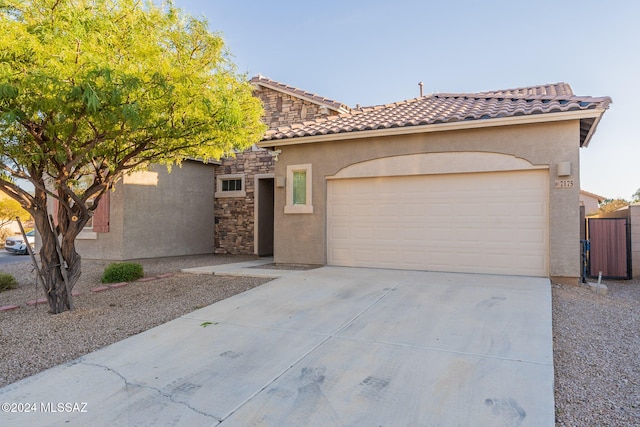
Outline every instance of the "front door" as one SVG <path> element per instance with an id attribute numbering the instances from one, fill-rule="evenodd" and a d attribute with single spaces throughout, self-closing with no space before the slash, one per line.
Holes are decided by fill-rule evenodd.
<path id="1" fill-rule="evenodd" d="M 256 235 L 257 240 L 256 249 L 257 256 L 269 256 L 273 255 L 274 229 L 274 178 L 258 178 L 257 189 L 258 193 L 257 196 Z"/>

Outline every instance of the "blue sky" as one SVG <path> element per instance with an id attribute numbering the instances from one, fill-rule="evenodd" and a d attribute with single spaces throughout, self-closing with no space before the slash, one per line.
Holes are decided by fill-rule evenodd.
<path id="1" fill-rule="evenodd" d="M 257 2 L 253 0 L 175 0 L 175 4 L 190 14 L 208 19 L 211 30 L 221 33 L 240 71 L 252 76 L 258 74 L 352 106 L 381 104 L 417 97 L 419 93 L 418 82 L 424 82 L 424 92 L 475 92 L 561 82 L 570 83 L 576 95 L 611 96 L 613 100 L 588 148 L 581 149 L 581 188 L 606 197 L 630 199 L 640 185 L 640 139 L 634 125 L 640 116 L 640 2 L 613 0 L 606 1 L 575 0 L 523 2 L 517 1 L 443 1 L 439 2 L 410 0 L 283 1 Z"/>

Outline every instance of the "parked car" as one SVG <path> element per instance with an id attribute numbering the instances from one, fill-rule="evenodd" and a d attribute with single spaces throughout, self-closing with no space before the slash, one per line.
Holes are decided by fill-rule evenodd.
<path id="1" fill-rule="evenodd" d="M 5 242 L 5 250 L 10 253 L 21 254 L 28 254 L 27 246 L 22 235 L 15 235 L 17 236 L 8 237 Z M 35 243 L 35 229 L 26 233 L 27 241 L 33 250 Z"/>

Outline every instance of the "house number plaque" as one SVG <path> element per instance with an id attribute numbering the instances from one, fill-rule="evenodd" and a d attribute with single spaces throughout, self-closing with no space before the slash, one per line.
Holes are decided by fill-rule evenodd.
<path id="1" fill-rule="evenodd" d="M 573 188 L 574 186 L 574 180 L 572 179 L 566 179 L 564 180 L 555 180 L 555 188 Z"/>

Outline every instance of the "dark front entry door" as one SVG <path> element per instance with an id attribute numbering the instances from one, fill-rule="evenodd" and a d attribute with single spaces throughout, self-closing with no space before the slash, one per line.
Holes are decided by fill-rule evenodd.
<path id="1" fill-rule="evenodd" d="M 257 237 L 258 241 L 257 246 L 257 254 L 260 256 L 268 256 L 273 255 L 274 229 L 274 178 L 260 178 L 258 181 L 258 200 Z"/>

